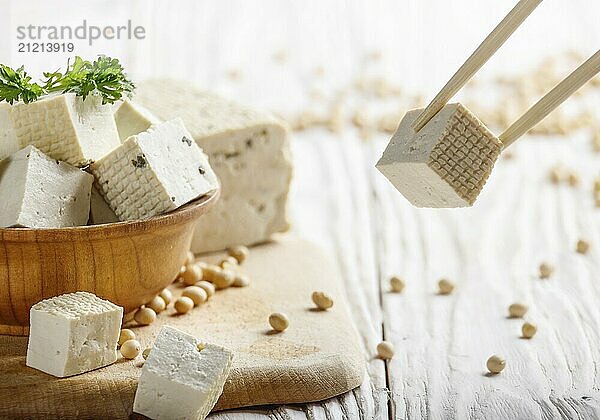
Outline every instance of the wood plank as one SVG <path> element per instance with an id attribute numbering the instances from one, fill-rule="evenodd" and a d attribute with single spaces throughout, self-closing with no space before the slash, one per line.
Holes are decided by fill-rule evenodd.
<path id="1" fill-rule="evenodd" d="M 362 338 L 363 350 L 368 362 L 368 376 L 362 386 L 346 397 L 353 403 L 346 406 L 349 418 L 387 418 L 387 396 L 385 370 L 383 362 L 372 357 L 374 349 L 381 338 L 381 313 L 371 205 L 368 198 L 372 191 L 368 174 L 371 168 L 365 164 L 363 144 L 354 133 L 345 133 L 340 139 L 323 134 L 321 130 L 297 134 L 293 143 L 294 160 L 300 163 L 296 166 L 294 186 L 291 195 L 291 210 L 295 231 L 317 243 L 321 244 L 334 256 L 342 273 L 352 316 Z M 327 188 L 315 187 L 322 185 Z"/>
<path id="2" fill-rule="evenodd" d="M 169 325 L 213 343 L 230 348 L 234 353 L 232 369 L 215 410 L 263 404 L 302 403 L 327 399 L 356 388 L 365 376 L 364 361 L 356 332 L 353 328 L 339 277 L 329 259 L 314 245 L 287 235 L 273 242 L 252 248 L 250 255 L 240 268 L 251 278 L 251 285 L 243 288 L 232 287 L 218 292 L 209 301 L 185 315 L 177 315 L 172 307 L 161 313 L 152 325 L 144 327 L 124 325 L 133 329 L 143 348 L 151 347 L 162 325 Z M 131 412 L 137 382 L 140 372 L 141 356 L 135 361 L 119 360 L 113 365 L 72 377 L 59 379 L 25 366 L 27 337 L 0 337 L 0 368 L 5 373 L 0 379 L 0 416 L 63 417 L 94 417 L 100 408 L 111 418 L 127 418 Z M 267 323 L 269 313 L 284 311 L 290 317 L 290 327 L 284 332 L 275 335 Z M 334 307 L 326 311 L 316 311 L 310 297 L 314 290 L 326 290 L 334 299 Z M 173 285 L 171 289 L 177 297 L 184 287 Z M 216 263 L 223 255 L 214 255 L 208 260 Z M 342 405 L 334 404 L 330 411 L 341 410 Z M 321 404 L 328 407 L 336 400 L 327 400 Z"/>
<path id="3" fill-rule="evenodd" d="M 591 169 L 597 159 L 586 152 L 587 141 L 580 137 L 555 143 L 527 140 L 516 148 L 516 159 L 500 161 L 475 208 L 450 211 L 412 208 L 378 173 L 373 176 L 378 209 L 378 242 L 380 246 L 385 334 L 397 347 L 397 356 L 388 364 L 393 405 L 397 418 L 437 417 L 476 418 L 509 417 L 513 418 L 596 417 L 600 415 L 597 360 L 600 356 L 600 310 L 598 304 L 600 288 L 595 275 L 600 250 L 596 247 L 586 256 L 575 253 L 575 241 L 584 236 L 594 245 L 600 242 L 600 224 L 588 189 L 552 185 L 547 180 L 548 169 L 557 161 L 578 165 L 584 185 L 589 185 L 594 174 Z M 508 304 L 524 300 L 530 308 L 526 318 L 538 323 L 538 334 L 531 340 L 520 339 L 521 320 L 506 319 Z M 493 353 L 503 354 L 508 366 L 500 376 L 486 377 L 485 360 Z M 457 287 L 451 296 L 436 296 L 436 282 L 442 275 L 453 279 Z M 407 286 L 402 295 L 388 293 L 388 277 L 396 273 L 406 278 Z M 537 266 L 543 259 L 555 264 L 558 272 L 545 282 L 537 277 Z M 382 150 L 383 142 L 372 146 L 372 153 Z"/>

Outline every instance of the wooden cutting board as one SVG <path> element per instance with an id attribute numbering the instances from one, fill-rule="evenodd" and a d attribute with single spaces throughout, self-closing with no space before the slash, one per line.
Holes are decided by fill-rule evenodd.
<path id="1" fill-rule="evenodd" d="M 185 315 L 177 316 L 171 307 L 159 315 L 152 326 L 133 328 L 144 348 L 151 347 L 161 325 L 168 324 L 206 340 L 228 347 L 234 351 L 233 367 L 217 406 L 218 410 L 255 405 L 308 402 L 330 398 L 357 387 L 363 380 L 365 358 L 349 315 L 340 278 L 333 265 L 316 247 L 302 240 L 287 238 L 253 248 L 243 267 L 251 279 L 251 285 L 244 288 L 230 288 L 216 293 L 207 303 Z M 143 360 L 140 355 L 135 361 L 120 360 L 108 367 L 74 377 L 59 379 L 25 366 L 27 337 L 0 336 L 0 417 L 19 418 L 128 418 L 131 413 L 135 391 Z M 273 333 L 268 326 L 268 315 L 275 311 L 285 312 L 290 318 L 290 328 L 282 333 Z M 334 308 L 327 311 L 316 311 L 310 297 L 314 290 L 327 291 L 335 300 Z M 172 286 L 174 294 L 181 294 L 181 287 Z M 216 261 L 220 255 L 201 259 Z"/>

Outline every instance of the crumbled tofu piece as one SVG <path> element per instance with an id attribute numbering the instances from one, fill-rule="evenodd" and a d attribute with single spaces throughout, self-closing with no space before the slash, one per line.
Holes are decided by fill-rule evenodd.
<path id="1" fill-rule="evenodd" d="M 53 160 L 32 146 L 28 146 L 0 162 L 0 227 L 58 228 L 85 225 L 88 220 L 90 205 L 90 195 L 93 177 L 89 174 L 66 163 Z"/>
<path id="2" fill-rule="evenodd" d="M 88 96 L 85 100 L 70 93 L 58 95 L 51 95 L 32 103 L 26 104 L 21 103 L 11 106 L 9 112 L 11 125 L 21 147 L 33 145 L 54 159 L 61 160 L 76 166 L 84 166 L 103 157 L 120 144 L 117 129 L 112 113 L 112 105 L 102 105 L 100 97 Z"/>
<path id="3" fill-rule="evenodd" d="M 139 84 L 135 100 L 161 119 L 166 120 L 180 116 L 198 144 L 208 154 L 210 163 L 221 183 L 221 197 L 211 211 L 198 220 L 192 244 L 192 251 L 198 253 L 225 249 L 232 246 L 256 244 L 269 239 L 273 233 L 286 231 L 289 227 L 286 211 L 287 197 L 292 174 L 292 163 L 290 154 L 287 126 L 280 120 L 268 114 L 255 111 L 190 86 L 187 82 L 167 80 L 155 80 Z"/>
<path id="4" fill-rule="evenodd" d="M 422 110 L 418 109 L 409 111 L 402 120 L 397 130 L 376 166 L 405 197 L 414 205 L 420 207 L 463 207 L 472 205 L 484 186 L 502 149 L 502 144 L 476 117 L 461 104 L 456 103 L 447 105 L 416 134 L 411 125 Z"/>
<path id="5" fill-rule="evenodd" d="M 233 354 L 230 350 L 216 345 L 203 343 L 194 337 L 171 327 L 163 326 L 144 364 L 135 396 L 133 411 L 153 419 L 204 419 L 213 408 L 222 392 L 225 381 L 230 371 Z"/>
<path id="6" fill-rule="evenodd" d="M 90 169 L 96 178 L 96 185 L 108 204 L 121 221 L 148 218 L 178 208 L 194 199 L 218 188 L 218 182 L 206 156 L 194 141 L 180 119 L 176 119 L 152 126 L 148 131 L 130 137 L 120 146 L 108 155 L 91 165 Z"/>
<path id="7" fill-rule="evenodd" d="M 33 305 L 30 311 L 30 330 L 26 362 L 28 366 L 58 377 L 66 377 L 90 371 L 114 363 L 117 359 L 117 346 L 123 314 L 123 308 L 87 292 L 76 292 L 47 299 Z"/>

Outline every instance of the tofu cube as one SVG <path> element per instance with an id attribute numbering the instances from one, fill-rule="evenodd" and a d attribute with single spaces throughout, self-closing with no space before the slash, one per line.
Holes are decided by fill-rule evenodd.
<path id="1" fill-rule="evenodd" d="M 26 365 L 57 377 L 65 377 L 79 374 L 112 364 L 117 360 L 117 346 L 124 309 L 89 292 L 76 292 L 47 299 L 33 305 L 30 311 L 30 329 Z"/>
<path id="2" fill-rule="evenodd" d="M 12 155 L 20 149 L 18 141 L 10 119 L 10 105 L 7 103 L 0 103 L 0 161 Z"/>
<path id="3" fill-rule="evenodd" d="M 162 121 L 149 111 L 140 105 L 127 100 L 125 100 L 117 105 L 114 113 L 114 117 L 117 127 L 120 139 L 123 142 L 129 137 L 148 130 L 153 125 L 160 123 Z"/>
<path id="4" fill-rule="evenodd" d="M 93 176 L 69 164 L 51 159 L 33 146 L 28 146 L 0 162 L 0 227 L 58 228 L 85 225 L 89 216 L 91 187 L 93 182 Z"/>
<path id="5" fill-rule="evenodd" d="M 120 144 L 117 128 L 112 113 L 113 107 L 109 105 L 102 105 L 100 97 L 88 96 L 85 101 L 81 98 L 72 93 L 57 95 L 51 95 L 37 101 L 27 104 L 20 103 L 10 107 L 9 113 L 11 126 L 21 147 L 33 145 L 54 159 L 60 160 L 80 167 L 85 166 L 103 157 Z"/>
<path id="6" fill-rule="evenodd" d="M 220 250 L 234 245 L 251 245 L 269 240 L 274 233 L 287 231 L 290 227 L 287 212 L 287 200 L 293 169 L 289 140 L 289 131 L 286 124 L 271 114 L 246 107 L 214 94 L 197 88 L 188 82 L 169 80 L 153 80 L 138 84 L 135 100 L 159 118 L 166 120 L 180 116 L 195 140 L 208 156 L 211 165 L 221 182 L 221 194 L 219 200 L 210 212 L 199 219 L 196 224 L 191 250 L 198 253 Z"/>
<path id="7" fill-rule="evenodd" d="M 134 401 L 133 411 L 153 419 L 204 419 L 212 409 L 222 393 L 224 384 L 230 371 L 233 356 L 231 351 L 220 346 L 202 343 L 194 337 L 171 327 L 164 326 L 160 331 L 149 355 L 142 368 Z"/>
<path id="8" fill-rule="evenodd" d="M 96 179 L 96 186 L 110 207 L 121 221 L 144 219 L 178 208 L 194 199 L 218 188 L 218 181 L 207 159 L 179 118 L 152 126 L 148 131 L 128 138 L 123 144 L 103 158 L 91 165 L 90 169 Z"/>
<path id="9" fill-rule="evenodd" d="M 407 112 L 376 166 L 381 173 L 415 206 L 442 208 L 471 206 L 476 200 L 491 172 L 502 150 L 502 144 L 485 125 L 460 103 L 447 105 L 417 133 L 411 126 L 423 109 L 417 109 Z"/>

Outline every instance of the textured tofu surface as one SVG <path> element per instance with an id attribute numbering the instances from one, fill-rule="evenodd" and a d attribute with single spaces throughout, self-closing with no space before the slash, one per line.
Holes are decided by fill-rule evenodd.
<path id="1" fill-rule="evenodd" d="M 221 183 L 221 196 L 215 207 L 197 223 L 192 246 L 193 252 L 208 252 L 240 244 L 249 245 L 262 242 L 269 239 L 273 233 L 285 231 L 289 228 L 286 210 L 287 198 L 293 170 L 289 145 L 287 125 L 271 115 L 255 111 L 194 87 L 185 82 L 169 80 L 155 80 L 139 84 L 135 100 L 161 119 L 168 119 L 180 116 L 196 141 L 208 155 L 211 164 Z"/>
<path id="2" fill-rule="evenodd" d="M 30 330 L 26 362 L 28 366 L 58 377 L 70 376 L 86 372 L 114 363 L 117 359 L 117 346 L 123 313 L 122 308 L 87 292 L 76 292 L 44 300 L 31 307 L 30 314 Z"/>
<path id="3" fill-rule="evenodd" d="M 9 109 L 10 120 L 20 147 L 33 145 L 54 159 L 64 161 L 76 166 L 84 166 L 104 156 L 120 144 L 118 133 L 113 117 L 112 106 L 101 104 L 101 98 L 90 96 L 84 101 L 72 93 L 58 95 L 53 95 L 29 104 L 16 104 Z"/>
<path id="4" fill-rule="evenodd" d="M 93 182 L 93 177 L 89 174 L 64 162 L 59 162 L 51 159 L 33 146 L 28 146 L 0 162 L 0 227 L 10 227 L 15 226 L 37 228 L 56 228 L 86 225 L 89 216 L 91 187 Z"/>
<path id="5" fill-rule="evenodd" d="M 148 218 L 177 208 L 200 196 L 218 188 L 218 181 L 208 162 L 208 159 L 196 143 L 179 118 L 152 126 L 148 131 L 130 137 L 120 146 L 108 155 L 91 165 L 90 169 L 96 179 L 96 186 L 120 221 Z"/>
<path id="6" fill-rule="evenodd" d="M 160 123 L 162 121 L 149 111 L 140 105 L 127 100 L 126 100 L 116 105 L 114 116 L 121 142 L 125 141 L 129 137 L 140 133 L 149 129 L 154 124 Z"/>
<path id="7" fill-rule="evenodd" d="M 10 105 L 6 103 L 0 103 L 0 160 L 4 159 L 17 152 L 20 148 L 13 125 L 10 119 Z"/>
<path id="8" fill-rule="evenodd" d="M 205 344 L 202 350 L 197 349 L 201 341 L 190 335 L 168 326 L 163 326 L 142 369 L 135 397 L 133 411 L 153 419 L 204 419 L 213 408 L 222 392 L 224 384 L 230 371 L 233 356 L 231 351 L 217 345 Z"/>
<path id="9" fill-rule="evenodd" d="M 405 116 L 376 166 L 411 203 L 419 207 L 465 207 L 473 204 L 484 186 L 502 149 L 502 143 L 470 111 L 460 104 L 447 104 L 440 112 L 417 133 L 412 128 L 412 124 L 422 110 L 418 109 L 409 111 Z"/>

